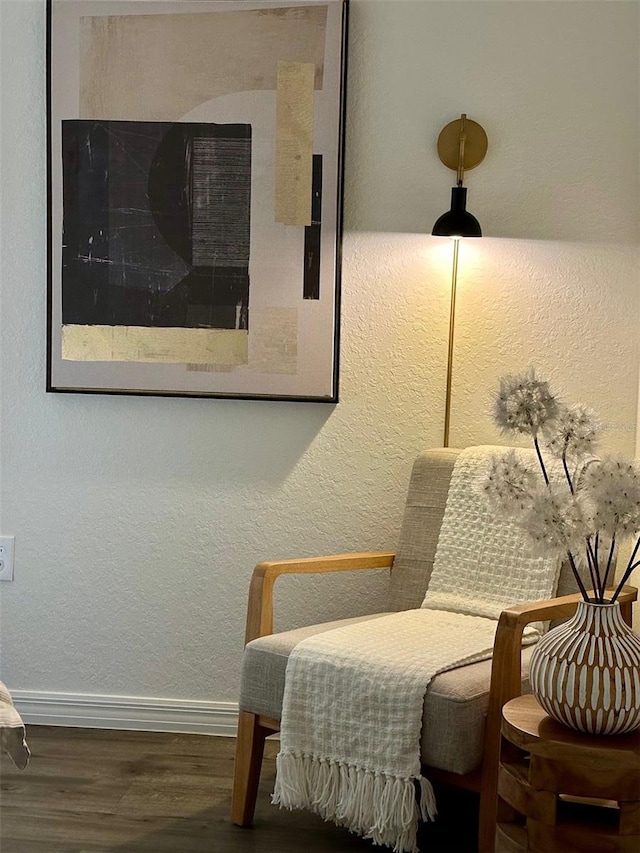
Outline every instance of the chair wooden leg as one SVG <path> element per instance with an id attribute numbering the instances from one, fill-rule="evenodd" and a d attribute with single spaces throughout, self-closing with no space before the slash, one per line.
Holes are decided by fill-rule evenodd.
<path id="1" fill-rule="evenodd" d="M 498 807 L 498 785 L 501 739 L 501 708 L 504 700 L 509 697 L 507 692 L 502 696 L 495 695 L 491 698 L 486 721 L 480 791 L 478 835 L 478 853 L 494 853 L 495 849 L 496 826 Z"/>
<path id="2" fill-rule="evenodd" d="M 241 710 L 239 716 L 232 799 L 231 818 L 233 823 L 239 826 L 250 826 L 253 820 L 264 750 L 265 739 L 272 732 L 258 724 L 258 716 Z"/>

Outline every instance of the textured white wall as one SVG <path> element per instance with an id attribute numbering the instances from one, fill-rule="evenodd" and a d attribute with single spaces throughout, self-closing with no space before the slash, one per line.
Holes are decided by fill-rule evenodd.
<path id="1" fill-rule="evenodd" d="M 633 453 L 638 391 L 638 2 L 418 2 L 353 0 L 350 42 L 340 405 L 56 395 L 45 394 L 45 167 L 43 79 L 44 33 L 42 2 L 2 0 L 2 260 L 1 530 L 16 535 L 16 581 L 2 586 L 2 677 L 14 689 L 196 699 L 235 700 L 250 570 L 259 559 L 394 546 L 412 459 L 421 448 L 441 443 L 451 245 L 425 235 L 447 205 L 453 175 L 436 160 L 435 141 L 442 125 L 464 111 L 484 124 L 491 140 L 487 160 L 468 176 L 469 208 L 478 215 L 489 238 L 462 246 L 451 443 L 499 442 L 485 411 L 499 375 L 532 363 L 554 378 L 571 398 L 588 400 L 615 427 L 606 436 L 607 446 Z M 279 592 L 290 613 L 281 626 L 378 607 L 385 585 L 382 572 L 373 577 L 287 579 Z"/>

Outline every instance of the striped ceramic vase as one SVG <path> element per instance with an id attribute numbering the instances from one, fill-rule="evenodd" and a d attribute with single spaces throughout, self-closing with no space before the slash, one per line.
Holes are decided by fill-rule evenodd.
<path id="1" fill-rule="evenodd" d="M 546 712 L 556 720 L 576 730 L 593 734 L 618 734 L 632 731 L 640 727 L 640 639 L 623 620 L 619 603 L 597 604 L 580 600 L 574 617 L 547 633 L 534 648 L 531 659 L 530 680 L 532 691 Z"/>

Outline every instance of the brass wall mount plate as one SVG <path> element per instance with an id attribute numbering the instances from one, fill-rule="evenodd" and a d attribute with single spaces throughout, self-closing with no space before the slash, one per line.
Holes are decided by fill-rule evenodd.
<path id="1" fill-rule="evenodd" d="M 459 167 L 460 139 L 461 133 L 465 133 L 464 153 L 462 167 L 464 171 L 472 169 L 484 160 L 488 147 L 488 139 L 486 133 L 480 124 L 463 116 L 447 124 L 440 132 L 437 143 L 437 149 L 440 160 L 450 169 L 457 171 Z"/>

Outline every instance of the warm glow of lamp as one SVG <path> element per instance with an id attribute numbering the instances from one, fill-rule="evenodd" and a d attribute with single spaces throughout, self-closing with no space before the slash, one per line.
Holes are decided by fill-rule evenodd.
<path id="1" fill-rule="evenodd" d="M 443 446 L 448 448 L 450 422 L 456 294 L 458 269 L 459 241 L 462 237 L 482 237 L 482 232 L 478 220 L 466 210 L 467 189 L 463 185 L 464 171 L 473 168 L 483 160 L 487 152 L 488 144 L 486 133 L 482 127 L 462 114 L 460 119 L 447 124 L 440 133 L 437 144 L 439 157 L 444 164 L 457 172 L 457 185 L 451 189 L 451 209 L 439 217 L 432 229 L 432 235 L 452 238 L 454 242 L 449 329 Z"/>

